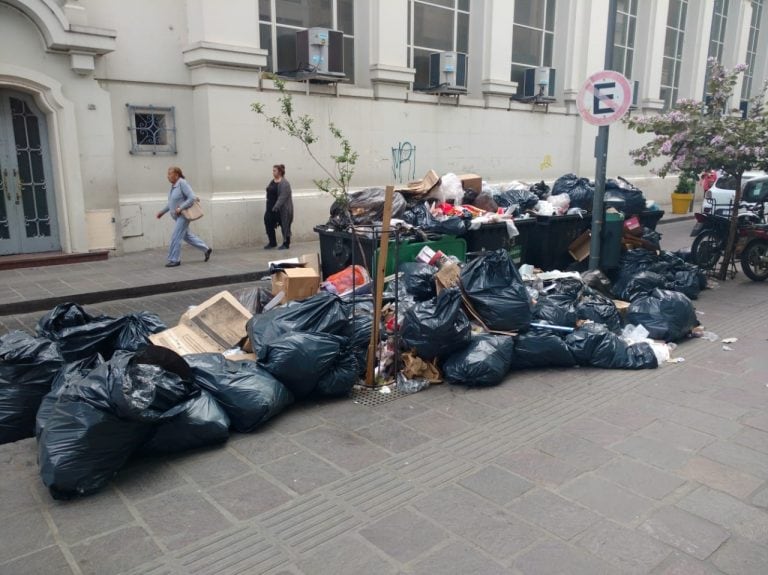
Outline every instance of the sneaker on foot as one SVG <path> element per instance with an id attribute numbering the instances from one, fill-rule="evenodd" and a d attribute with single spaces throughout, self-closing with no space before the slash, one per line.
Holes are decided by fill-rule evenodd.
<path id="1" fill-rule="evenodd" d="M 175 267 L 180 266 L 180 262 L 167 262 L 169 263 L 165 264 L 165 267 Z"/>
<path id="2" fill-rule="evenodd" d="M 212 248 L 208 248 L 205 253 L 204 256 L 204 261 L 207 262 L 209 261 L 212 251 Z"/>
<path id="3" fill-rule="evenodd" d="M 277 244 L 266 244 L 263 249 L 267 250 L 276 248 L 277 246 Z"/>

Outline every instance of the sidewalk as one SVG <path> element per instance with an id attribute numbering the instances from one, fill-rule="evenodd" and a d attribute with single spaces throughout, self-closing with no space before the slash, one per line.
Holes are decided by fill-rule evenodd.
<path id="1" fill-rule="evenodd" d="M 309 253 L 319 252 L 319 242 L 296 243 L 290 250 L 265 250 L 255 247 L 215 250 L 208 263 L 203 262 L 202 253 L 185 247 L 182 253 L 182 266 L 174 268 L 165 268 L 167 249 L 161 248 L 112 257 L 105 261 L 81 263 L 3 271 L 0 281 L 0 315 L 7 315 L 47 310 L 62 302 L 75 300 L 82 305 L 212 286 L 254 281 L 261 278 L 268 271 L 268 262 Z"/>

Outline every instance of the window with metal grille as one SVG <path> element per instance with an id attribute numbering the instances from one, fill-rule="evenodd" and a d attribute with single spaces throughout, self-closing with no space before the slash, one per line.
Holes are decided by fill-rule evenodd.
<path id="1" fill-rule="evenodd" d="M 751 93 L 757 56 L 760 27 L 764 1 L 762 0 L 752 0 L 752 13 L 747 47 L 746 60 L 747 69 L 744 73 L 741 97 L 742 100 L 749 100 Z"/>
<path id="2" fill-rule="evenodd" d="M 410 67 L 415 68 L 416 72 L 413 84 L 413 89 L 424 89 L 430 86 L 430 54 L 439 52 L 454 51 L 468 54 L 469 30 L 470 0 L 409 0 L 408 13 L 408 62 Z"/>
<path id="3" fill-rule="evenodd" d="M 684 38 L 688 5 L 688 0 L 670 0 L 666 29 L 666 36 L 662 67 L 662 72 L 660 97 L 664 102 L 665 109 L 669 109 L 677 102 L 682 59 Z"/>
<path id="4" fill-rule="evenodd" d="M 267 70 L 274 72 L 296 72 L 296 32 L 307 28 L 316 27 L 327 28 L 343 32 L 344 62 L 345 81 L 354 82 L 354 0 L 259 0 L 259 15 L 260 47 L 268 50 Z"/>
<path id="5" fill-rule="evenodd" d="M 617 4 L 616 21 L 613 50 L 613 64 L 612 69 L 621 73 L 629 79 L 632 79 L 633 67 L 633 59 L 635 47 L 635 41 L 638 0 L 618 0 Z"/>
<path id="6" fill-rule="evenodd" d="M 174 107 L 136 106 L 127 104 L 129 123 L 128 129 L 131 135 L 131 154 L 143 155 L 172 154 L 177 154 L 176 139 L 176 132 Z"/>
<path id="7" fill-rule="evenodd" d="M 554 43 L 554 33 L 556 9 L 556 0 L 515 0 L 514 21 L 512 35 L 513 44 L 512 49 L 511 80 L 518 83 L 518 93 L 522 93 L 523 80 L 526 69 L 544 66 L 548 67 L 552 66 Z"/>

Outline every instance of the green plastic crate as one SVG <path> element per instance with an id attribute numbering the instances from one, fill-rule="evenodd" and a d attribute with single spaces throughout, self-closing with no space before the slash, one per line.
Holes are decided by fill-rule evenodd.
<path id="1" fill-rule="evenodd" d="M 401 243 L 399 247 L 399 263 L 414 262 L 416 257 L 423 247 L 427 246 L 436 252 L 440 251 L 447 255 L 456 257 L 462 262 L 466 262 L 467 245 L 465 239 L 447 236 L 439 240 L 427 242 Z M 396 250 L 395 243 L 391 242 L 388 249 L 387 260 L 385 268 L 385 276 L 393 274 L 396 270 L 395 262 Z M 376 249 L 374 258 L 373 269 L 377 269 L 377 263 L 380 249 Z"/>

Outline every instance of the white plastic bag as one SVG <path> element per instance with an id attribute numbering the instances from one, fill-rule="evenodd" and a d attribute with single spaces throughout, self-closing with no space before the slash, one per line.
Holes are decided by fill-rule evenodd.
<path id="1" fill-rule="evenodd" d="M 464 192 L 461 180 L 455 173 L 447 173 L 441 177 L 441 185 L 427 196 L 431 198 L 436 198 L 442 203 L 446 203 L 452 200 L 456 206 L 461 204 L 464 196 Z"/>

